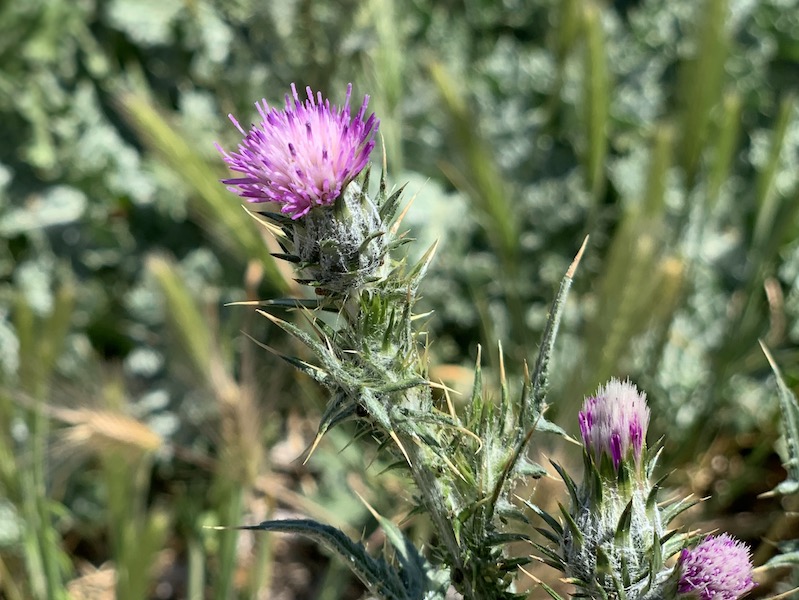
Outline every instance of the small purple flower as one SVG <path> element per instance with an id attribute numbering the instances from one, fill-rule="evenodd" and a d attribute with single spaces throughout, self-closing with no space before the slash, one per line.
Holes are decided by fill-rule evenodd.
<path id="1" fill-rule="evenodd" d="M 679 561 L 680 577 L 677 591 L 681 594 L 691 594 L 702 600 L 735 600 L 756 586 L 752 579 L 752 565 L 749 551 L 746 545 L 726 534 L 716 536 L 709 536 L 693 550 L 683 549 Z"/>
<path id="2" fill-rule="evenodd" d="M 650 413 L 646 403 L 646 395 L 638 390 L 632 383 L 613 378 L 605 385 L 598 389 L 596 396 L 587 398 L 579 415 L 579 423 L 583 441 L 586 448 L 593 452 L 597 462 L 603 453 L 607 453 L 612 459 L 614 467 L 617 470 L 622 460 L 631 450 L 637 463 L 640 459 L 649 421 Z"/>
<path id="3" fill-rule="evenodd" d="M 238 151 L 229 153 L 217 146 L 231 170 L 244 176 L 222 180 L 236 193 L 250 202 L 275 202 L 281 205 L 281 211 L 297 219 L 307 214 L 313 207 L 332 205 L 346 187 L 365 167 L 375 143 L 374 138 L 379 122 L 373 113 L 366 119 L 366 113 L 369 97 L 365 96 L 360 109 L 353 120 L 350 109 L 351 84 L 347 87 L 346 101 L 341 109 L 324 100 L 320 92 L 315 97 L 310 87 L 306 87 L 307 101 L 301 103 L 296 87 L 291 84 L 292 96 L 286 95 L 285 110 L 271 109 L 265 99 L 255 105 L 262 120 L 246 132 L 232 115 L 228 117 L 245 137 L 238 147 Z"/>

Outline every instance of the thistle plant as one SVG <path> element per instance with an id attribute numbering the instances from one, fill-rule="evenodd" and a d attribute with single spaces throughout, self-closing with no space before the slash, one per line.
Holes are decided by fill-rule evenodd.
<path id="1" fill-rule="evenodd" d="M 484 390 L 479 354 L 470 398 L 464 411 L 456 412 L 445 389 L 429 380 L 426 338 L 414 311 L 422 279 L 435 252 L 435 244 L 413 265 L 395 251 L 410 240 L 400 232 L 400 190 L 388 191 L 384 170 L 376 189 L 370 189 L 369 162 L 379 124 L 365 97 L 353 118 L 350 110 L 351 86 L 341 109 L 308 88 L 304 102 L 293 85 L 282 111 L 265 103 L 256 104 L 261 120 L 246 131 L 234 117 L 230 118 L 244 138 L 235 151 L 219 150 L 236 177 L 223 180 L 233 192 L 255 205 L 251 212 L 277 239 L 284 251 L 276 256 L 295 265 L 298 280 L 314 289 L 305 297 L 263 301 L 260 313 L 308 347 L 315 360 L 275 353 L 328 389 L 329 397 L 311 452 L 330 428 L 351 420 L 360 433 L 376 439 L 413 482 L 413 499 L 435 528 L 434 544 L 424 555 L 387 519 L 376 515 L 394 549 L 393 559 L 371 557 L 362 545 L 332 527 L 309 520 L 269 521 L 247 528 L 305 534 L 342 556 L 375 597 L 390 599 L 443 599 L 453 589 L 466 599 L 508 599 L 525 597 L 515 586 L 518 568 L 534 559 L 528 550 L 519 554 L 515 542 L 528 542 L 540 559 L 565 573 L 579 597 L 626 599 L 674 598 L 700 589 L 744 593 L 751 587 L 749 558 L 739 559 L 733 571 L 716 571 L 710 540 L 689 551 L 699 536 L 666 529 L 674 517 L 692 504 L 690 499 L 658 505 L 659 481 L 652 480 L 658 455 L 645 445 L 649 414 L 645 396 L 630 383 L 613 379 L 587 400 L 579 416 L 585 470 L 580 486 L 561 466 L 555 465 L 569 492 L 571 505 L 556 518 L 529 501 L 516 501 L 514 483 L 545 476 L 548 472 L 528 456 L 528 445 L 535 431 L 568 437 L 567 433 L 546 419 L 550 357 L 563 308 L 582 249 L 560 283 L 533 369 L 524 366 L 522 381 L 515 387 L 506 382 L 500 346 L 499 390 L 494 398 Z M 306 330 L 267 311 L 283 308 L 301 310 L 310 325 Z M 552 545 L 534 541 L 525 505 L 547 525 L 537 529 Z M 262 203 L 277 204 L 278 210 L 263 209 Z M 551 587 L 541 584 L 555 599 L 559 597 Z"/>

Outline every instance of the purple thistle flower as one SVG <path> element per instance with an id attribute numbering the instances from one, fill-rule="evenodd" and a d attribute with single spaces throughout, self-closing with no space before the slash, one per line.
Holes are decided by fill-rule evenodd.
<path id="1" fill-rule="evenodd" d="M 716 536 L 709 536 L 693 550 L 683 549 L 679 561 L 680 577 L 677 591 L 681 594 L 693 594 L 701 600 L 735 600 L 756 586 L 752 579 L 752 567 L 749 550 L 746 545 L 726 534 Z"/>
<path id="2" fill-rule="evenodd" d="M 646 435 L 650 415 L 645 393 L 639 392 L 635 386 L 628 381 L 622 382 L 614 377 L 604 387 L 600 386 L 595 397 L 587 398 L 579 415 L 579 423 L 583 441 L 587 449 L 592 450 L 598 462 L 603 452 L 608 454 L 612 459 L 614 467 L 617 470 L 622 459 L 632 450 L 635 460 L 639 462 Z"/>
<path id="3" fill-rule="evenodd" d="M 291 84 L 292 96 L 286 95 L 285 110 L 271 109 L 265 99 L 255 105 L 262 120 L 246 133 L 234 116 L 228 115 L 232 122 L 245 137 L 238 147 L 238 151 L 229 153 L 217 146 L 231 170 L 244 176 L 222 180 L 234 192 L 251 202 L 275 202 L 281 205 L 281 211 L 296 219 L 305 215 L 315 206 L 327 206 L 333 204 L 347 186 L 365 167 L 375 143 L 374 138 L 379 122 L 373 113 L 365 119 L 369 97 L 365 96 L 360 109 L 353 120 L 350 109 L 351 83 L 347 89 L 345 103 L 341 109 L 333 105 L 318 92 L 315 98 L 310 86 L 306 88 L 307 100 L 301 103 L 296 87 Z"/>

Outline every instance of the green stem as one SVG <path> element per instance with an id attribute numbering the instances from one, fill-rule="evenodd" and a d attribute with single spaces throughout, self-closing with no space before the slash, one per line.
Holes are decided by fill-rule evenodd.
<path id="1" fill-rule="evenodd" d="M 236 565 L 236 551 L 239 531 L 235 529 L 220 530 L 219 565 L 219 576 L 214 597 L 217 600 L 228 600 L 233 597 L 234 574 Z M 227 524 L 236 524 L 241 522 L 242 514 L 242 499 L 243 491 L 241 486 L 233 482 L 226 482 L 225 498 L 221 505 L 221 522 Z"/>
<path id="2" fill-rule="evenodd" d="M 205 566 L 206 558 L 202 543 L 199 537 L 192 531 L 187 544 L 188 560 L 187 600 L 203 600 L 205 596 Z"/>

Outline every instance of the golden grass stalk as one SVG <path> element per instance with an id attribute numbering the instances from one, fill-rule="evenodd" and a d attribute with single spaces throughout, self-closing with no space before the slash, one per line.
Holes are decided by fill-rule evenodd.
<path id="1" fill-rule="evenodd" d="M 54 408 L 50 410 L 56 419 L 69 425 L 59 433 L 59 443 L 64 450 L 80 455 L 98 455 L 117 454 L 130 462 L 137 461 L 146 455 L 156 452 L 164 446 L 163 438 L 144 423 L 132 417 L 108 409 L 84 408 L 74 409 Z"/>

